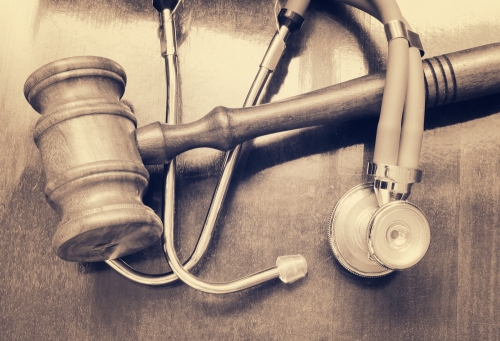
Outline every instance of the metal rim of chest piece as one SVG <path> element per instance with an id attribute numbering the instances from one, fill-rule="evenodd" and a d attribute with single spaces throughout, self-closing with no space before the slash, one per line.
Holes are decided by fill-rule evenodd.
<path id="1" fill-rule="evenodd" d="M 394 201 L 380 207 L 373 189 L 373 183 L 365 183 L 354 187 L 344 194 L 333 209 L 329 224 L 328 235 L 331 248 L 336 258 L 345 269 L 354 274 L 364 277 L 378 277 L 386 275 L 396 270 L 401 270 L 411 267 L 420 261 L 427 251 L 430 241 L 430 231 L 429 224 L 425 216 L 418 207 L 406 201 Z"/>

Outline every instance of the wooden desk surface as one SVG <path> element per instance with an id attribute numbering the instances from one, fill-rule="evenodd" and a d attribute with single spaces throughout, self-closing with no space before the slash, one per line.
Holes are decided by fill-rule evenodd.
<path id="1" fill-rule="evenodd" d="M 500 101 L 497 95 L 428 111 L 422 153 L 423 184 L 416 185 L 410 199 L 426 213 L 431 225 L 432 240 L 427 256 L 414 268 L 378 279 L 359 279 L 344 271 L 334 258 L 327 240 L 327 226 L 332 207 L 346 190 L 364 181 L 363 168 L 372 155 L 376 122 L 306 129 L 259 138 L 246 148 L 245 161 L 239 165 L 209 253 L 194 273 L 209 281 L 228 281 L 273 265 L 278 255 L 301 253 L 308 260 L 309 276 L 291 285 L 274 282 L 240 293 L 221 296 L 200 293 L 180 283 L 160 288 L 148 288 L 129 282 L 102 263 L 69 263 L 58 259 L 51 251 L 51 240 L 58 218 L 45 201 L 40 157 L 31 137 L 38 116 L 23 98 L 23 82 L 35 69 L 51 61 L 75 55 L 97 55 L 113 59 L 125 68 L 129 80 L 124 98 L 134 106 L 140 125 L 164 119 L 165 92 L 163 62 L 157 37 L 158 19 L 149 1 L 25 0 L 0 2 L 0 184 L 0 270 L 0 338 L 4 340 L 472 340 L 500 340 L 500 278 L 498 271 L 500 264 L 500 177 Z M 182 122 L 192 122 L 218 105 L 240 107 L 276 27 L 272 0 L 185 0 L 177 12 Z M 302 30 L 291 37 L 285 54 L 263 97 L 266 103 L 385 69 L 387 47 L 381 24 L 365 14 L 331 2 L 313 0 Z M 460 0 L 400 0 L 399 5 L 413 29 L 421 35 L 427 57 L 499 41 L 500 2 L 491 0 L 475 2 Z M 177 217 L 177 247 L 182 260 L 190 254 L 202 225 L 222 163 L 222 153 L 205 149 L 188 152 L 178 158 Z M 159 244 L 125 259 L 141 271 L 160 272 L 168 269 Z M 159 170 L 151 166 L 152 181 L 145 202 L 158 210 L 161 193 Z"/>

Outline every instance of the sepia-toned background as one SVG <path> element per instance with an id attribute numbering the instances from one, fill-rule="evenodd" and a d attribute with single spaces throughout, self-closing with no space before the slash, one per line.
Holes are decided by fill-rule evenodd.
<path id="1" fill-rule="evenodd" d="M 500 330 L 500 212 L 499 208 L 500 190 L 500 95 L 428 110 L 422 152 L 423 183 L 415 186 L 410 200 L 419 206 L 430 220 L 432 240 L 426 257 L 413 268 L 377 279 L 363 279 L 349 274 L 335 261 L 327 240 L 327 226 L 333 206 L 346 190 L 365 181 L 364 168 L 373 155 L 376 120 L 303 129 L 259 138 L 248 145 L 234 177 L 211 248 L 194 273 L 206 280 L 217 282 L 232 280 L 273 265 L 278 255 L 301 253 L 308 261 L 308 277 L 288 286 L 276 281 L 243 292 L 221 296 L 201 293 L 180 283 L 155 289 L 133 284 L 102 263 L 71 263 L 60 260 L 51 252 L 51 240 L 58 218 L 46 202 L 40 156 L 33 142 L 32 133 L 38 115 L 23 98 L 23 83 L 34 70 L 49 62 L 70 56 L 95 55 L 113 59 L 125 68 L 129 80 L 124 98 L 133 105 L 140 126 L 164 119 L 165 92 L 163 59 L 160 54 L 157 13 L 148 0 L 1 0 L 0 13 L 0 338 L 4 340 L 459 340 L 499 340 Z M 241 107 L 276 26 L 273 0 L 184 0 L 176 12 L 181 94 L 181 121 L 191 123 L 217 106 Z M 328 0 L 312 0 L 303 28 L 289 37 L 286 52 L 264 95 L 262 103 L 278 100 L 386 69 L 387 44 L 381 23 L 360 12 Z M 500 41 L 500 1 L 430 0 L 399 0 L 401 11 L 421 38 L 428 57 Z M 178 157 L 176 244 L 181 259 L 187 259 L 198 237 L 221 168 L 222 152 L 199 148 Z M 159 243 L 125 259 L 137 269 L 154 273 L 169 270 Z M 153 177 L 145 201 L 158 211 L 162 195 L 160 168 L 148 167 Z"/>

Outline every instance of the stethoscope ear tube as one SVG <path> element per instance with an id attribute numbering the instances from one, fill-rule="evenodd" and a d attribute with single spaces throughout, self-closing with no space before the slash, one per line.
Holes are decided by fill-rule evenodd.
<path id="1" fill-rule="evenodd" d="M 203 229 L 194 252 L 186 264 L 182 265 L 178 258 L 174 247 L 175 177 L 175 157 L 170 163 L 166 174 L 163 228 L 162 242 L 166 257 L 174 273 L 159 275 L 141 274 L 120 260 L 107 261 L 110 266 L 126 277 L 141 284 L 156 285 L 166 284 L 179 278 L 191 287 L 204 292 L 218 294 L 228 293 L 242 290 L 275 278 L 279 278 L 285 283 L 291 283 L 305 276 L 307 272 L 307 262 L 301 255 L 283 256 L 278 258 L 274 267 L 240 279 L 235 281 L 224 283 L 211 283 L 200 280 L 187 271 L 200 260 L 207 248 L 228 188 L 236 163 L 241 146 L 237 145 L 235 149 L 227 153 L 223 172 L 215 191 Z M 252 106 L 256 104 L 262 90 L 278 62 L 285 47 L 285 41 L 291 31 L 298 29 L 302 24 L 303 20 L 302 16 L 310 0 L 289 0 L 277 18 L 281 25 L 276 33 L 262 62 L 259 70 L 243 106 Z M 161 45 L 166 47 L 162 54 L 166 59 L 167 83 L 168 92 L 167 97 L 167 123 L 176 123 L 177 103 L 177 75 L 174 27 L 172 17 L 177 1 L 156 0 L 152 3 L 160 13 L 163 33 Z M 165 27 L 167 21 L 170 25 Z"/>
<path id="2" fill-rule="evenodd" d="M 425 87 L 420 50 L 415 47 L 409 47 L 409 68 L 408 81 L 401 133 L 397 165 L 403 167 L 418 169 L 424 128 L 425 106 Z"/>
<path id="3" fill-rule="evenodd" d="M 163 246 L 170 266 L 180 279 L 193 288 L 207 293 L 222 294 L 239 291 L 278 277 L 285 283 L 291 283 L 307 275 L 307 262 L 301 255 L 283 256 L 278 258 L 274 267 L 235 281 L 224 283 L 212 283 L 198 279 L 187 271 L 180 263 L 174 248 L 173 218 L 171 227 L 166 230 L 162 237 Z M 275 35 L 266 53 L 253 83 L 245 101 L 244 107 L 256 105 L 261 92 L 267 82 L 270 75 L 274 70 L 285 48 L 285 43 L 290 31 L 300 28 L 303 20 L 302 16 L 309 3 L 309 0 L 289 0 L 285 6 L 286 10 L 279 13 L 278 20 L 281 25 Z M 212 235 L 206 231 L 212 231 L 215 226 L 223 202 L 242 146 L 238 145 L 226 154 L 223 171 L 217 186 L 208 211 L 202 234 L 207 235 L 204 241 L 206 244 Z"/>

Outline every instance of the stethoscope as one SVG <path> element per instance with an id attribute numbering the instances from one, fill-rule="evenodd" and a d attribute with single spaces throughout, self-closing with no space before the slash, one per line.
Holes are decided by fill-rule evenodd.
<path id="1" fill-rule="evenodd" d="M 423 131 L 425 96 L 421 57 L 422 48 L 418 35 L 411 31 L 394 0 L 340 0 L 375 17 L 384 24 L 389 46 L 387 73 L 373 160 L 368 166 L 368 174 L 375 181 L 354 187 L 341 198 L 333 210 L 328 231 L 331 247 L 336 258 L 348 271 L 361 276 L 376 277 L 413 266 L 426 254 L 430 240 L 430 231 L 427 219 L 418 207 L 406 201 L 410 193 L 412 184 L 420 182 L 422 173 L 418 168 Z M 239 291 L 278 277 L 287 284 L 305 276 L 307 271 L 307 261 L 300 255 L 278 257 L 276 266 L 249 276 L 227 283 L 211 283 L 201 280 L 188 272 L 202 257 L 207 249 L 231 179 L 241 149 L 240 145 L 225 155 L 224 169 L 213 196 L 200 237 L 193 253 L 185 264 L 181 264 L 174 249 L 175 159 L 166 167 L 164 218 L 162 245 L 173 272 L 162 274 L 145 274 L 134 269 L 120 259 L 105 261 L 115 270 L 132 281 L 146 285 L 164 285 L 179 279 L 199 291 L 219 294 Z M 271 42 L 243 106 L 255 106 L 262 91 L 285 49 L 285 43 L 290 33 L 300 28 L 309 0 L 289 0 L 278 14 L 279 27 Z M 178 120 L 178 85 L 174 14 L 179 4 L 176 0 L 154 0 L 153 5 L 160 13 L 162 54 L 165 59 L 167 88 L 167 123 L 176 124 Z"/>

